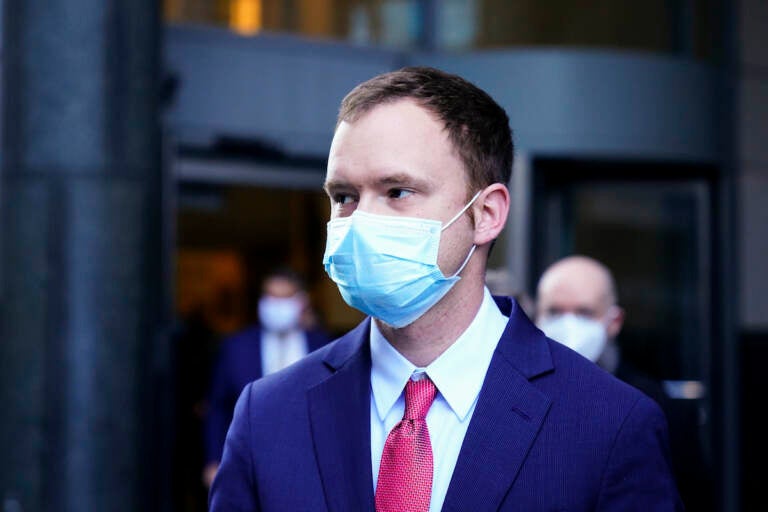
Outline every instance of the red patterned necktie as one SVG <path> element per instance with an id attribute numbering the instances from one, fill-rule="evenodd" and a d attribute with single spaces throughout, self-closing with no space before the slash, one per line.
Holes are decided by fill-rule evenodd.
<path id="1" fill-rule="evenodd" d="M 417 381 L 409 379 L 405 388 L 405 412 L 403 418 L 390 432 L 387 438 L 382 455 L 375 497 L 376 512 L 428 512 L 430 503 L 433 474 L 433 457 L 426 419 L 427 413 L 436 395 L 436 388 L 430 379 L 425 376 Z"/>

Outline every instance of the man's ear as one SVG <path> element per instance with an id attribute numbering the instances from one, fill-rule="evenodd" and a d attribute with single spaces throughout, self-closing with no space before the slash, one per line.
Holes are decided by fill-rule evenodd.
<path id="1" fill-rule="evenodd" d="M 500 183 L 495 183 L 485 188 L 472 206 L 473 210 L 475 229 L 475 235 L 474 242 L 478 247 L 488 243 L 497 238 L 506 223 L 510 205 L 510 197 L 509 192 L 506 186 Z"/>
<path id="2" fill-rule="evenodd" d="M 613 339 L 617 337 L 622 328 L 624 321 L 625 317 L 625 313 L 624 309 L 616 305 L 610 307 L 609 313 L 610 317 L 607 325 L 606 330 L 609 338 Z"/>

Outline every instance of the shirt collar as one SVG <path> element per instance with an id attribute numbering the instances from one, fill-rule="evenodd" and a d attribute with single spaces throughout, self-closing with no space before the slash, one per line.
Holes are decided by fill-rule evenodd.
<path id="1" fill-rule="evenodd" d="M 459 420 L 463 421 L 471 409 L 479 393 L 496 346 L 506 326 L 508 319 L 500 312 L 486 287 L 480 309 L 468 327 L 450 347 L 426 368 L 419 369 L 404 357 L 384 338 L 375 322 L 371 322 L 370 340 L 372 363 L 371 383 L 374 402 L 380 419 L 387 415 L 401 394 L 407 381 L 415 373 L 426 372 Z"/>

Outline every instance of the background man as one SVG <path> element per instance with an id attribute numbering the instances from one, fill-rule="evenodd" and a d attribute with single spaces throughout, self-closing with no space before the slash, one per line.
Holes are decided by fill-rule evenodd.
<path id="1" fill-rule="evenodd" d="M 583 256 L 571 256 L 562 259 L 552 265 L 542 274 L 537 287 L 536 310 L 536 323 L 548 337 L 560 342 L 584 356 L 624 381 L 636 387 L 660 403 L 664 404 L 665 396 L 661 384 L 638 371 L 621 358 L 616 339 L 623 325 L 626 312 L 618 305 L 615 281 L 609 269 L 597 260 Z"/>
<path id="2" fill-rule="evenodd" d="M 302 318 L 306 316 L 309 305 L 309 300 L 302 281 L 298 275 L 289 270 L 281 269 L 270 274 L 263 280 L 261 296 L 258 303 L 259 325 L 251 327 L 223 341 L 212 374 L 208 402 L 209 407 L 204 426 L 206 464 L 203 475 L 204 483 L 209 487 L 217 471 L 223 448 L 227 429 L 231 420 L 236 401 L 242 390 L 248 383 L 263 376 L 277 371 L 295 362 L 329 341 L 327 335 L 321 330 L 302 325 Z"/>
<path id="3" fill-rule="evenodd" d="M 547 336 L 566 345 L 622 380 L 644 392 L 661 406 L 669 423 L 671 438 L 671 454 L 677 480 L 685 504 L 692 510 L 703 508 L 696 500 L 707 496 L 699 490 L 708 480 L 707 464 L 703 461 L 697 405 L 691 401 L 672 400 L 664 391 L 662 384 L 637 369 L 622 357 L 616 340 L 623 325 L 625 313 L 618 303 L 617 286 L 609 268 L 593 258 L 577 255 L 561 259 L 546 269 L 538 282 L 536 304 L 536 322 Z"/>
<path id="4" fill-rule="evenodd" d="M 576 510 L 592 511 L 679 510 L 679 502 L 666 455 L 666 429 L 663 415 L 653 401 L 542 334 L 511 299 L 493 300 L 483 283 L 488 253 L 508 218 L 512 144 L 507 115 L 486 93 L 459 77 L 429 68 L 408 68 L 376 77 L 358 86 L 343 100 L 329 157 L 325 188 L 332 203 L 324 265 L 346 302 L 371 316 L 349 333 L 291 367 L 247 386 L 239 399 L 227 439 L 222 463 L 211 492 L 211 510 L 415 511 Z"/>

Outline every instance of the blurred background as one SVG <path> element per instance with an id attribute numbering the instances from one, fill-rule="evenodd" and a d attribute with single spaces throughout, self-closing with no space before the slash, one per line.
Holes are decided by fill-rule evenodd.
<path id="1" fill-rule="evenodd" d="M 619 341 L 625 358 L 663 384 L 681 409 L 695 413 L 696 454 L 704 479 L 683 491 L 690 511 L 760 511 L 768 443 L 758 426 L 768 340 L 768 83 L 768 2 L 761 0 L 2 0 L 2 131 L 0 189 L 0 483 L 3 511 L 205 511 L 198 440 L 208 375 L 220 340 L 255 321 L 261 279 L 276 266 L 289 266 L 305 277 L 317 322 L 333 334 L 343 333 L 362 318 L 344 304 L 321 265 L 329 207 L 321 187 L 338 104 L 352 86 L 374 75 L 406 65 L 430 65 L 463 75 L 490 93 L 509 113 L 517 149 L 509 224 L 490 261 L 496 291 L 532 297 L 540 272 L 559 257 L 578 252 L 602 260 L 615 274 L 627 319 Z"/>

